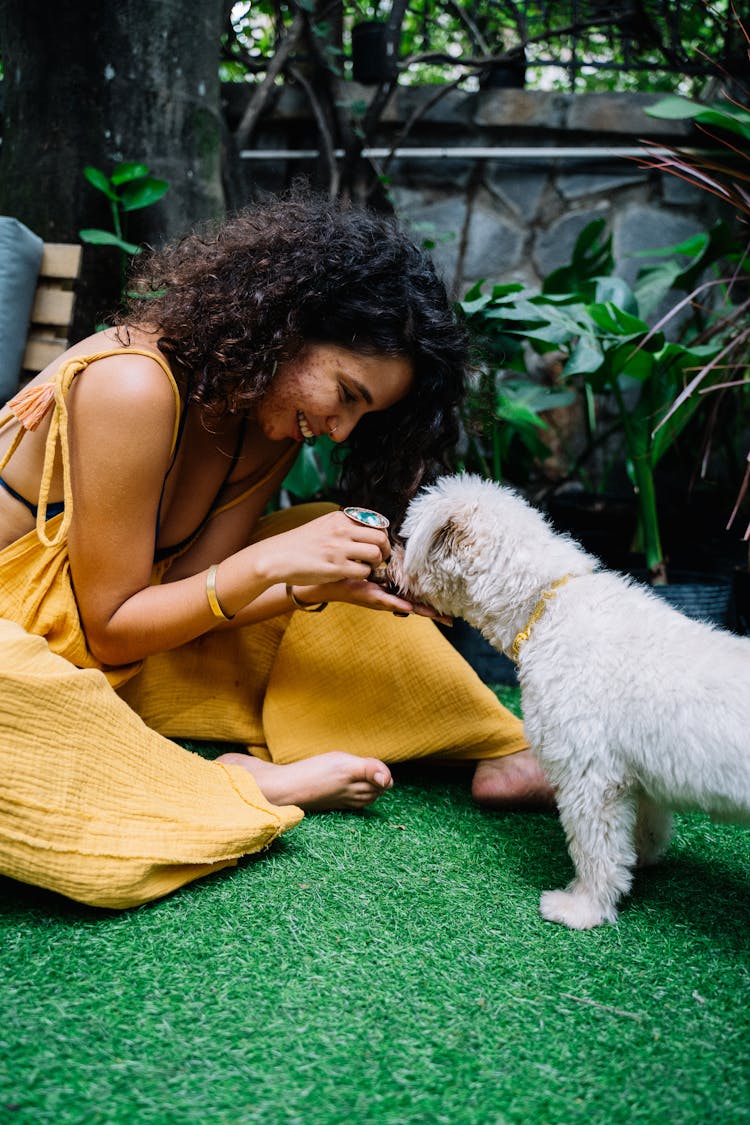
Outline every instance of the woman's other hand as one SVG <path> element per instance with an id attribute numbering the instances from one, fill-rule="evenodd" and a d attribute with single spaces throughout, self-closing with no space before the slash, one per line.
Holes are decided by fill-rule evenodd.
<path id="1" fill-rule="evenodd" d="M 447 625 L 452 625 L 452 619 L 441 615 L 432 607 L 419 603 L 415 603 L 389 591 L 381 585 L 372 581 L 352 580 L 347 579 L 339 582 L 306 586 L 294 586 L 294 592 L 301 602 L 313 604 L 321 602 L 343 602 L 365 608 L 390 612 L 398 616 L 408 616 L 413 614 L 426 617 Z"/>

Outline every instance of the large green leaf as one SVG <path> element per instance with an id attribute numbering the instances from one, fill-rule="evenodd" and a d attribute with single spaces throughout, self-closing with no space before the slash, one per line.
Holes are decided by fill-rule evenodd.
<path id="1" fill-rule="evenodd" d="M 601 345 L 594 336 L 586 334 L 580 337 L 571 352 L 564 366 L 563 374 L 566 378 L 577 374 L 588 376 L 600 371 L 604 363 L 605 357 Z"/>
<path id="2" fill-rule="evenodd" d="M 656 466 L 688 423 L 698 406 L 697 395 L 688 399 L 660 426 L 661 421 L 670 406 L 673 396 L 670 392 L 670 383 L 659 387 L 652 381 L 652 385 L 647 385 L 650 393 L 646 393 L 631 411 L 631 428 L 635 428 L 639 445 L 652 468 Z"/>
<path id="3" fill-rule="evenodd" d="M 680 96 L 670 95 L 651 106 L 645 108 L 644 112 L 650 116 L 661 119 L 687 119 L 694 118 L 704 111 L 706 107 Z"/>
<path id="4" fill-rule="evenodd" d="M 635 292 L 639 310 L 644 316 L 648 316 L 656 311 L 660 306 L 670 290 L 676 287 L 680 278 L 684 271 L 684 267 L 677 261 L 672 260 L 647 267 L 640 270 L 635 285 Z"/>
<path id="5" fill-rule="evenodd" d="M 557 324 L 548 323 L 540 325 L 526 325 L 521 328 L 509 329 L 509 331 L 526 339 L 560 347 L 569 344 L 572 335 L 570 331 Z"/>
<path id="6" fill-rule="evenodd" d="M 528 380 L 506 379 L 497 386 L 496 407 L 496 415 L 508 421 L 518 422 L 525 421 L 539 428 L 546 428 L 546 423 L 539 415 L 552 409 L 569 405 L 575 400 L 575 393 L 565 388 L 550 388 Z"/>
<path id="7" fill-rule="evenodd" d="M 692 119 L 702 124 L 725 129 L 750 139 L 750 112 L 744 107 L 737 105 L 729 106 L 723 103 L 708 106 L 675 96 L 671 96 L 661 100 L 644 111 L 650 116 L 662 119 Z"/>
<path id="8" fill-rule="evenodd" d="M 593 304 L 587 307 L 587 311 L 595 325 L 608 336 L 616 336 L 634 339 L 647 333 L 648 327 L 643 321 L 620 308 L 611 302 L 600 304 Z"/>
<path id="9" fill-rule="evenodd" d="M 484 284 L 484 279 L 480 279 L 479 281 L 475 282 L 465 294 L 463 300 L 459 304 L 462 309 L 465 303 L 471 303 L 482 297 L 482 288 Z"/>
<path id="10" fill-rule="evenodd" d="M 722 110 L 708 109 L 698 116 L 697 120 L 700 124 L 724 129 L 740 136 L 746 140 L 750 140 L 750 112 L 738 107 L 733 110 Z"/>
<path id="11" fill-rule="evenodd" d="M 124 162 L 117 165 L 111 175 L 111 182 L 115 185 L 119 185 L 134 180 L 149 176 L 149 168 L 145 165 L 141 163 L 129 162 Z"/>
<path id="12" fill-rule="evenodd" d="M 638 302 L 632 289 L 624 279 L 612 276 L 594 278 L 594 302 L 598 304 L 609 303 L 616 305 L 627 313 L 638 316 L 639 312 Z"/>
<path id="13" fill-rule="evenodd" d="M 545 297 L 528 303 L 532 313 L 530 328 L 533 332 L 537 326 L 532 322 L 542 316 L 546 322 L 557 330 L 559 341 L 567 341 L 589 328 L 591 323 L 586 308 L 583 304 L 570 302 L 565 304 L 550 302 Z"/>
<path id="14" fill-rule="evenodd" d="M 655 466 L 687 424 L 701 402 L 697 395 L 690 396 L 661 424 L 661 420 L 668 412 L 687 378 L 709 359 L 716 355 L 719 349 L 714 345 L 696 345 L 689 347 L 669 341 L 654 355 L 654 376 L 645 383 L 641 400 L 633 412 L 648 427 L 650 463 Z"/>
<path id="15" fill-rule="evenodd" d="M 88 228 L 79 230 L 79 236 L 83 242 L 98 245 L 107 245 L 114 246 L 126 253 L 133 255 L 141 253 L 141 247 L 135 244 L 126 241 L 110 231 L 92 228 Z"/>
<path id="16" fill-rule="evenodd" d="M 613 267 L 611 248 L 611 235 L 600 241 L 606 222 L 605 218 L 599 218 L 588 224 L 577 238 L 573 251 L 570 264 L 553 271 L 545 278 L 542 288 L 543 294 L 578 293 L 596 277 L 610 273 Z"/>
<path id="17" fill-rule="evenodd" d="M 499 285 L 494 285 L 492 289 L 492 301 L 499 301 L 526 290 L 526 286 L 521 283 L 507 283 Z"/>
<path id="18" fill-rule="evenodd" d="M 703 231 L 680 243 L 656 250 L 637 252 L 633 256 L 665 257 L 667 261 L 640 269 L 635 285 L 636 295 L 643 315 L 648 315 L 656 310 L 667 295 L 670 289 L 679 289 L 689 293 L 697 286 L 710 267 L 722 265 L 727 259 L 741 252 L 743 248 L 736 236 L 723 220 L 719 220 L 707 231 Z M 682 255 L 690 257 L 690 262 L 679 261 Z"/>
<path id="19" fill-rule="evenodd" d="M 167 182 L 153 177 L 131 181 L 123 185 L 120 195 L 122 209 L 127 212 L 147 207 L 162 198 L 168 190 L 169 186 Z"/>
<path id="20" fill-rule="evenodd" d="M 325 436 L 318 439 L 314 446 L 303 445 L 294 463 L 284 479 L 282 486 L 299 499 L 309 499 L 333 487 L 338 479 L 339 467 L 332 458 L 337 446 Z"/>
<path id="21" fill-rule="evenodd" d="M 656 361 L 652 352 L 643 348 L 634 347 L 632 342 L 626 342 L 611 350 L 608 356 L 611 376 L 615 378 L 623 374 L 634 380 L 642 382 L 652 377 Z"/>
<path id="22" fill-rule="evenodd" d="M 692 258 L 704 252 L 710 241 L 710 231 L 700 231 L 679 243 L 663 247 L 633 251 L 630 256 L 634 258 L 642 257 L 655 258 L 662 257 L 673 258 L 677 255 L 685 255 Z"/>
<path id="23" fill-rule="evenodd" d="M 500 391 L 497 396 L 496 405 L 496 417 L 518 428 L 529 426 L 542 429 L 547 428 L 547 423 L 542 419 L 522 401 L 512 399 Z"/>
<path id="24" fill-rule="evenodd" d="M 108 199 L 114 201 L 118 198 L 111 185 L 110 181 L 102 171 L 92 166 L 88 165 L 84 167 L 83 174 L 87 181 L 96 189 L 106 195 Z"/>
<path id="25" fill-rule="evenodd" d="M 493 300 L 489 294 L 475 294 L 476 287 L 473 287 L 459 304 L 459 306 L 465 315 L 469 317 L 473 316 L 479 313 Z"/>
<path id="26" fill-rule="evenodd" d="M 689 346 L 668 340 L 656 353 L 656 357 L 660 365 L 669 367 L 682 372 L 687 368 L 700 367 L 717 354 L 721 347 L 716 344 L 693 344 Z"/>
<path id="27" fill-rule="evenodd" d="M 528 299 L 524 297 L 514 301 L 492 304 L 483 311 L 484 320 L 497 320 L 501 319 L 521 322 L 526 321 L 544 321 L 547 315 Z"/>

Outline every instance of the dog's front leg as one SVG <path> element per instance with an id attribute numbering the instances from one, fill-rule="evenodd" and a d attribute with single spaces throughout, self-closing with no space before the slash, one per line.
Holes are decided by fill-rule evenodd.
<path id="1" fill-rule="evenodd" d="M 617 904 L 621 896 L 629 890 L 636 858 L 633 840 L 635 802 L 631 793 L 610 779 L 595 777 L 595 768 L 590 768 L 574 778 L 557 784 L 557 802 L 576 876 L 566 890 L 545 892 L 541 897 L 540 912 L 546 920 L 559 922 L 576 929 L 587 929 L 605 922 L 616 922 Z"/>

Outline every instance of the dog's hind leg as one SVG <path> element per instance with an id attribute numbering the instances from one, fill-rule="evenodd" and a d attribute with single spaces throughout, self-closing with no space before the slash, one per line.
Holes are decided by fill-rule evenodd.
<path id="1" fill-rule="evenodd" d="M 635 798 L 624 786 L 603 778 L 592 780 L 590 769 L 584 779 L 579 775 L 570 783 L 557 786 L 557 803 L 576 877 L 564 891 L 548 891 L 541 896 L 540 911 L 545 920 L 559 922 L 576 929 L 587 929 L 605 922 L 616 922 L 618 901 L 630 888 L 636 857 L 633 841 L 635 814 Z"/>
<path id="2" fill-rule="evenodd" d="M 643 867 L 656 863 L 666 852 L 672 833 L 673 820 L 671 812 L 658 805 L 644 793 L 638 796 L 634 839 L 638 866 Z"/>

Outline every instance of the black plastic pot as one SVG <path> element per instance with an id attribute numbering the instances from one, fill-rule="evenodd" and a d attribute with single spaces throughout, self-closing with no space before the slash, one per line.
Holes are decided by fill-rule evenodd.
<path id="1" fill-rule="evenodd" d="M 750 635 L 750 571 L 746 568 L 736 568 L 733 573 L 733 613 L 732 626 L 735 631 L 743 635 Z"/>
<path id="2" fill-rule="evenodd" d="M 492 64 L 480 76 L 479 84 L 481 89 L 524 89 L 526 82 L 526 61 L 524 57 L 516 59 L 510 59 Z"/>
<path id="3" fill-rule="evenodd" d="M 365 21 L 354 26 L 351 33 L 352 51 L 352 77 L 355 82 L 365 85 L 373 85 L 388 81 L 393 72 L 393 58 L 388 49 L 389 44 L 386 24 L 376 21 Z"/>
<path id="4" fill-rule="evenodd" d="M 627 569 L 632 541 L 636 530 L 637 514 L 634 500 L 628 497 L 579 491 L 551 495 L 546 502 L 546 510 L 556 530 L 569 534 L 589 552 L 613 569 Z"/>
<path id="5" fill-rule="evenodd" d="M 730 576 L 675 571 L 670 576 L 668 585 L 650 587 L 653 593 L 660 597 L 690 618 L 708 622 L 726 628 L 731 624 L 731 613 L 733 585 Z M 645 572 L 634 572 L 633 576 L 639 581 L 647 584 Z"/>

